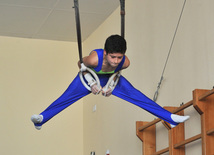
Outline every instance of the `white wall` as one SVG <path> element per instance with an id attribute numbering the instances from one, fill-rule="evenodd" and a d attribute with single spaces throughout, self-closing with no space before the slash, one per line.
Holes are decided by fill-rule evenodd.
<path id="1" fill-rule="evenodd" d="M 185 103 L 192 100 L 192 91 L 197 88 L 204 89 L 212 89 L 214 78 L 214 73 L 213 69 L 214 63 L 212 60 L 214 56 L 212 40 L 214 40 L 213 30 L 214 20 L 214 11 L 212 7 L 214 2 L 209 0 L 188 0 L 184 11 L 167 66 L 157 102 L 162 106 L 178 106 L 183 102 Z M 126 1 L 126 37 L 128 44 L 127 56 L 130 58 L 131 63 L 130 67 L 122 73 L 134 86 L 151 98 L 153 97 L 155 91 L 161 75 L 180 14 L 182 9 L 183 1 L 177 0 L 173 1 L 169 0 L 162 0 L 158 1 L 152 0 L 133 0 L 131 1 Z M 135 121 L 152 121 L 155 117 L 141 109 L 113 96 L 108 98 L 90 95 L 84 99 L 84 154 L 88 154 L 95 149 L 96 154 L 104 154 L 107 149 L 110 149 L 112 155 L 116 155 L 120 154 L 127 155 L 131 154 L 138 155 L 142 155 L 141 147 L 142 143 L 136 136 Z M 118 8 L 84 43 L 84 47 L 85 55 L 95 48 L 102 48 L 105 40 L 110 34 L 120 33 L 120 17 Z M 192 117 L 186 124 L 186 138 L 196 135 L 200 132 L 200 118 L 194 109 L 189 109 L 184 112 Z M 167 133 L 162 125 L 158 123 L 157 150 L 168 146 Z M 200 147 L 201 143 L 200 140 L 186 146 L 186 154 L 200 155 L 201 151 Z M 97 105 L 97 111 L 92 113 L 92 109 L 95 104 Z"/>
<path id="2" fill-rule="evenodd" d="M 40 131 L 35 130 L 33 123 L 29 120 L 32 114 L 38 114 L 44 110 L 45 108 L 62 94 L 76 75 L 78 71 L 77 62 L 78 56 L 76 43 L 41 40 L 27 39 L 4 37 L 0 37 L 0 74 L 0 120 L 1 124 L 0 133 L 0 154 L 5 155 L 36 155 L 40 154 L 45 155 L 74 154 L 79 155 L 83 155 L 83 124 L 82 101 L 79 101 L 55 117 L 44 125 Z"/>

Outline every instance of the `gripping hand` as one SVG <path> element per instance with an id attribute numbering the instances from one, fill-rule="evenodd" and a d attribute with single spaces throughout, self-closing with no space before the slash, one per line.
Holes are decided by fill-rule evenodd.
<path id="1" fill-rule="evenodd" d="M 112 94 L 114 84 L 114 80 L 112 80 L 110 84 L 108 85 L 110 86 L 105 86 L 102 90 L 102 95 L 108 97 Z"/>
<path id="2" fill-rule="evenodd" d="M 86 80 L 88 83 L 88 84 L 91 88 L 91 92 L 96 95 L 100 93 L 100 89 L 97 84 L 96 80 L 94 79 L 90 73 L 86 73 L 84 76 Z"/>
<path id="3" fill-rule="evenodd" d="M 96 85 L 98 84 L 95 84 L 91 86 L 91 92 L 96 95 L 100 93 L 101 89 Z"/>

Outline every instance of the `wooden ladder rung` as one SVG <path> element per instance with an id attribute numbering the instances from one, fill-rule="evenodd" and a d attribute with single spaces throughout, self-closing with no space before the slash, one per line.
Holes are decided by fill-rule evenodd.
<path id="1" fill-rule="evenodd" d="M 181 111 L 187 108 L 192 105 L 193 105 L 193 100 L 190 101 L 182 105 L 173 111 L 172 112 L 172 113 L 176 113 Z"/>
<path id="2" fill-rule="evenodd" d="M 199 97 L 199 101 L 202 101 L 207 97 L 213 94 L 214 94 L 214 89 L 211 90 L 205 93 Z"/>
<path id="3" fill-rule="evenodd" d="M 154 120 L 141 127 L 138 128 L 138 129 L 140 132 L 149 127 L 159 122 L 160 121 L 162 120 L 158 118 Z"/>
<path id="4" fill-rule="evenodd" d="M 210 135 L 214 133 L 214 128 L 212 129 L 211 129 L 207 131 L 207 135 Z"/>
<path id="5" fill-rule="evenodd" d="M 152 154 L 153 155 L 160 155 L 164 153 L 169 152 L 169 147 L 168 147 L 164 149 L 163 149 Z"/>
<path id="6" fill-rule="evenodd" d="M 180 147 L 185 145 L 186 144 L 190 143 L 197 140 L 201 138 L 202 135 L 200 134 L 197 135 L 192 137 L 181 142 L 174 145 L 174 149 L 176 149 L 180 148 Z"/>

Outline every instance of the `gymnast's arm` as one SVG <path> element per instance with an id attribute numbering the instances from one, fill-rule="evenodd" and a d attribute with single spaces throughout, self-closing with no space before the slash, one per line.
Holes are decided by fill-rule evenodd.
<path id="1" fill-rule="evenodd" d="M 89 54 L 90 55 L 83 58 L 83 63 L 86 67 L 95 68 L 98 64 L 98 57 L 96 51 L 93 51 Z M 88 82 L 91 88 L 92 93 L 95 94 L 99 94 L 101 89 L 101 88 L 99 89 L 96 82 L 91 75 L 91 74 L 86 71 L 84 72 L 83 73 L 83 74 Z M 81 64 L 79 60 L 78 63 L 78 67 L 81 68 Z"/>
<path id="2" fill-rule="evenodd" d="M 86 67 L 95 68 L 98 64 L 98 57 L 96 51 L 92 51 L 88 56 L 84 57 L 83 58 L 83 62 Z M 78 63 L 78 67 L 81 68 L 81 64 L 79 60 Z"/>
<path id="3" fill-rule="evenodd" d="M 125 61 L 123 65 L 121 70 L 128 68 L 130 65 L 130 61 L 126 55 L 125 56 Z"/>

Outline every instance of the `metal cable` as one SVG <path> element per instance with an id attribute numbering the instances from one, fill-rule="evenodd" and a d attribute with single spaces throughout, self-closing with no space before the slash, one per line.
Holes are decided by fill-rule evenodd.
<path id="1" fill-rule="evenodd" d="M 183 6 L 180 14 L 179 19 L 177 24 L 176 29 L 174 33 L 174 35 L 170 46 L 166 61 L 165 60 L 165 64 L 161 75 L 160 82 L 158 84 L 157 89 L 154 95 L 153 100 L 153 101 L 157 102 L 156 101 L 158 97 L 160 87 L 163 80 L 163 76 L 168 62 L 170 54 L 171 54 L 171 52 L 175 38 L 175 37 L 177 33 L 177 32 L 180 22 L 184 9 L 186 2 L 186 0 L 184 0 Z"/>

